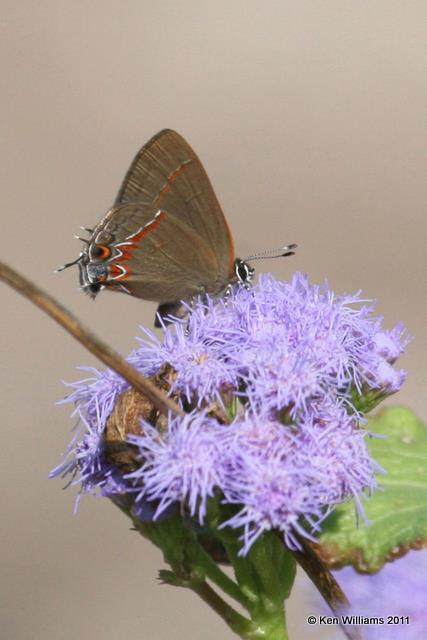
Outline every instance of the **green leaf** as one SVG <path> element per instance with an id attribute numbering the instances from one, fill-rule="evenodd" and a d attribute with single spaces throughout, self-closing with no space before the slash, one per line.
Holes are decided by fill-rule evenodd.
<path id="1" fill-rule="evenodd" d="M 369 523 L 357 522 L 353 501 L 340 505 L 324 523 L 318 551 L 321 557 L 329 566 L 338 567 L 350 564 L 360 571 L 372 573 L 379 570 L 385 562 L 403 555 L 411 549 L 427 547 L 427 428 L 409 409 L 402 407 L 392 407 L 383 410 L 369 420 L 368 430 L 381 436 L 369 438 L 368 445 L 372 456 L 387 473 L 378 475 L 379 489 L 363 502 Z"/>

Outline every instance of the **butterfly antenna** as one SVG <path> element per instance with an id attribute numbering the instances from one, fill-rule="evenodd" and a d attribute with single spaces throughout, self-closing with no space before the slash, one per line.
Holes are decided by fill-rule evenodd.
<path id="1" fill-rule="evenodd" d="M 82 252 L 77 259 L 71 262 L 65 264 L 61 266 L 54 270 L 54 273 L 58 273 L 80 262 L 83 255 Z"/>
<path id="2" fill-rule="evenodd" d="M 83 254 L 81 253 L 77 259 L 71 262 L 65 264 L 61 266 L 54 270 L 54 273 L 58 273 L 78 263 L 81 259 Z M 87 244 L 91 244 L 91 241 L 87 239 L 77 235 L 74 235 L 74 238 Z M 94 230 L 86 227 L 80 226 L 80 230 L 81 229 L 91 234 L 93 234 Z"/>
<path id="3" fill-rule="evenodd" d="M 274 249 L 268 250 L 254 254 L 245 258 L 244 261 L 251 261 L 261 259 L 268 259 L 282 257 L 286 257 L 294 255 L 297 244 L 290 244 Z"/>

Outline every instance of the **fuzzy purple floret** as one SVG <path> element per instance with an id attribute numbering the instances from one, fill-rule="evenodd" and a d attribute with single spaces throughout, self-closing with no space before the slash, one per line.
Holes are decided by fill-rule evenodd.
<path id="1" fill-rule="evenodd" d="M 129 361 L 146 375 L 152 375 L 167 363 L 177 372 L 172 389 L 200 410 L 181 418 L 170 418 L 168 432 L 162 436 L 148 424 L 143 425 L 144 436 L 131 437 L 141 454 L 141 467 L 129 477 L 122 478 L 102 460 L 102 432 L 119 394 L 128 386 L 115 372 L 90 369 L 93 376 L 72 385 L 73 391 L 66 400 L 76 403 L 76 410 L 83 420 L 84 432 L 82 438 L 71 443 L 67 461 L 56 472 L 73 473 L 85 492 L 99 488 L 104 496 L 132 490 L 141 513 L 157 520 L 177 505 L 203 525 L 209 499 L 216 495 L 235 510 L 222 525 L 240 529 L 243 555 L 265 530 L 279 529 L 288 545 L 298 547 L 298 536 L 315 534 L 325 516 L 342 501 L 353 497 L 362 513 L 362 494 L 375 488 L 375 473 L 379 470 L 368 454 L 365 432 L 359 426 L 362 416 L 352 405 L 354 394 L 377 389 L 383 396 L 399 390 L 405 373 L 392 365 L 408 343 L 401 323 L 389 332 L 382 328 L 382 319 L 373 315 L 372 305 L 360 299 L 360 295 L 337 296 L 326 286 L 311 285 L 305 275 L 296 273 L 290 282 L 279 282 L 269 275 L 261 276 L 258 285 L 249 290 L 239 286 L 228 301 L 196 301 L 186 320 L 164 327 L 161 341 L 147 329 L 139 347 L 129 357 Z M 214 400 L 224 401 L 224 387 L 241 401 L 239 412 L 231 424 L 225 426 L 206 416 L 202 408 Z"/>
<path id="2" fill-rule="evenodd" d="M 50 472 L 49 477 L 59 477 L 71 476 L 68 485 L 76 485 L 80 487 L 76 503 L 77 510 L 81 495 L 86 492 L 109 497 L 116 494 L 121 494 L 132 490 L 132 483 L 121 475 L 116 468 L 105 462 L 103 433 L 109 413 L 106 409 L 106 405 L 100 405 L 91 395 L 91 402 L 86 408 L 87 414 L 78 405 L 73 415 L 78 414 L 79 420 L 75 428 L 76 432 L 69 444 L 65 453 L 63 462 Z M 101 393 L 101 399 L 105 398 Z"/>
<path id="3" fill-rule="evenodd" d="M 307 535 L 307 529 L 317 530 L 320 523 L 335 505 L 350 497 L 358 497 L 364 489 L 372 490 L 375 486 L 375 472 L 378 468 L 369 456 L 365 441 L 365 434 L 342 408 L 329 405 L 327 413 L 313 414 L 295 429 L 291 429 L 268 417 L 254 414 L 236 418 L 230 425 L 222 425 L 200 413 L 189 414 L 184 419 L 171 417 L 168 433 L 161 438 L 156 430 L 144 423 L 144 436 L 133 436 L 130 441 L 137 446 L 145 463 L 130 477 L 142 488 L 136 500 L 155 501 L 158 506 L 154 515 L 155 519 L 174 502 L 184 505 L 191 516 L 196 516 L 200 524 L 204 523 L 207 501 L 217 489 L 222 493 L 222 502 L 239 506 L 237 513 L 221 525 L 242 529 L 242 554 L 246 553 L 257 538 L 266 530 L 276 529 L 282 532 L 288 545 L 294 548 L 298 547 L 297 535 Z"/>
<path id="4" fill-rule="evenodd" d="M 393 369 L 392 364 L 403 351 L 407 343 L 401 323 L 388 333 L 381 328 L 382 319 L 373 315 L 372 305 L 364 304 L 359 295 L 335 296 L 326 285 L 311 285 L 305 275 L 297 273 L 289 283 L 280 282 L 268 275 L 261 275 L 259 284 L 251 290 L 238 288 L 231 300 L 205 303 L 198 301 L 186 321 L 165 327 L 162 342 L 150 334 L 137 353 L 141 361 L 158 368 L 167 361 L 178 372 L 173 388 L 184 394 L 188 401 L 196 399 L 199 404 L 217 399 L 223 384 L 236 386 L 243 380 L 260 408 L 270 407 L 273 411 L 285 407 L 291 407 L 293 417 L 304 413 L 311 398 L 326 394 L 349 399 L 352 387 L 362 391 L 364 385 L 372 389 L 384 389 L 385 393 L 397 391 L 404 380 L 404 371 Z"/>
<path id="5" fill-rule="evenodd" d="M 199 523 L 203 523 L 206 512 L 206 503 L 208 498 L 213 496 L 214 489 L 221 486 L 220 470 L 218 460 L 222 453 L 220 442 L 220 425 L 214 420 L 207 418 L 204 413 L 192 413 L 181 419 L 170 418 L 167 436 L 160 439 L 158 431 L 147 423 L 143 424 L 144 436 L 131 436 L 129 440 L 138 447 L 144 462 L 139 470 L 129 476 L 141 489 L 137 498 L 137 502 L 143 499 L 149 502 L 155 501 L 158 505 L 152 518 L 156 519 L 174 503 L 186 504 L 190 515 L 197 516 Z"/>

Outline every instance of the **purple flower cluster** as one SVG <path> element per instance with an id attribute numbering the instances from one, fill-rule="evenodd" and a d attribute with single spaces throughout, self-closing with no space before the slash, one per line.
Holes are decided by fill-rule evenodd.
<path id="1" fill-rule="evenodd" d="M 144 436 L 132 436 L 130 441 L 138 447 L 144 464 L 131 476 L 140 490 L 136 501 L 157 501 L 155 519 L 173 504 L 179 503 L 203 525 L 207 500 L 214 496 L 215 489 L 220 490 L 223 503 L 238 506 L 235 515 L 222 523 L 221 528 L 227 526 L 242 530 L 242 554 L 246 553 L 254 542 L 264 531 L 274 529 L 281 531 L 289 547 L 298 547 L 297 535 L 309 535 L 307 530 L 316 531 L 322 521 L 336 504 L 351 496 L 357 499 L 362 489 L 372 490 L 375 486 L 374 472 L 380 470 L 369 456 L 365 443 L 366 434 L 342 408 L 330 405 L 328 424 L 320 423 L 312 419 L 292 430 L 267 415 L 246 414 L 236 417 L 229 425 L 222 425 L 202 412 L 189 414 L 183 418 L 171 418 L 167 435 L 161 438 L 156 430 L 144 423 Z"/>
<path id="2" fill-rule="evenodd" d="M 191 517 L 197 514 L 200 525 L 204 521 L 207 499 L 213 496 L 215 488 L 221 486 L 221 481 L 218 460 L 221 455 L 221 433 L 224 429 L 216 420 L 210 419 L 203 413 L 197 414 L 189 414 L 183 418 L 171 418 L 169 422 L 167 438 L 160 438 L 158 431 L 145 422 L 143 422 L 144 436 L 130 436 L 129 441 L 138 446 L 144 462 L 139 470 L 129 477 L 136 479 L 136 486 L 141 487 L 137 498 L 137 503 L 142 500 L 157 503 L 154 520 L 173 504 L 185 502 Z"/>
<path id="3" fill-rule="evenodd" d="M 385 396 L 399 389 L 405 373 L 392 367 L 407 343 L 401 324 L 387 332 L 359 295 L 337 297 L 325 286 L 311 285 L 306 276 L 296 273 L 290 282 L 279 282 L 269 275 L 261 276 L 258 285 L 249 290 L 239 287 L 228 300 L 196 300 L 186 319 L 164 327 L 161 341 L 149 331 L 128 360 L 146 375 L 152 375 L 167 363 L 175 372 L 171 392 L 179 393 L 183 404 L 194 408 L 185 418 L 170 418 L 167 434 L 161 434 L 149 424 L 143 424 L 144 435 L 130 438 L 139 449 L 142 464 L 137 471 L 118 483 L 111 467 L 102 468 L 102 431 L 119 394 L 128 386 L 112 371 L 93 371 L 93 378 L 73 384 L 74 390 L 66 400 L 74 402 L 86 425 L 82 440 L 72 443 L 69 453 L 71 460 L 61 470 L 77 473 L 85 491 L 99 485 L 104 493 L 129 489 L 134 492 L 137 507 L 152 502 L 155 519 L 176 503 L 203 524 L 209 499 L 219 496 L 222 504 L 233 505 L 234 514 L 221 524 L 241 530 L 243 554 L 265 530 L 278 529 L 290 546 L 298 546 L 297 535 L 311 535 L 335 505 L 353 496 L 359 505 L 363 490 L 373 490 L 377 468 L 370 458 L 359 422 L 362 417 L 353 404 L 355 395 L 375 390 Z M 206 413 L 212 402 L 217 402 L 232 417 L 226 426 Z"/>
<path id="4" fill-rule="evenodd" d="M 167 361 L 178 372 L 173 388 L 199 404 L 217 399 L 224 385 L 237 388 L 243 382 L 247 393 L 257 408 L 268 406 L 272 411 L 288 408 L 294 418 L 305 413 L 312 399 L 327 396 L 349 399 L 352 387 L 361 392 L 365 386 L 371 389 L 383 389 L 385 394 L 397 391 L 404 381 L 404 372 L 393 368 L 393 364 L 406 345 L 402 326 L 398 325 L 391 331 L 382 330 L 382 318 L 372 315 L 372 305 L 363 305 L 358 294 L 349 296 L 335 296 L 328 287 L 311 285 L 305 275 L 296 273 L 290 282 L 279 282 L 269 275 L 262 275 L 258 286 L 250 290 L 239 288 L 231 300 L 196 304 L 186 323 L 175 323 L 166 328 L 162 343 L 149 333 L 149 340 L 141 341 L 141 347 L 136 353 L 136 361 L 146 367 L 148 362 L 154 368 Z"/>
<path id="5" fill-rule="evenodd" d="M 121 475 L 116 468 L 106 462 L 104 456 L 104 445 L 103 434 L 108 414 L 101 414 L 99 405 L 95 399 L 85 407 L 86 411 L 78 406 L 72 415 L 77 413 L 79 420 L 75 427 L 76 433 L 69 444 L 65 453 L 63 462 L 50 472 L 49 477 L 53 477 L 70 475 L 71 479 L 68 484 L 81 486 L 76 503 L 76 511 L 80 501 L 81 494 L 86 492 L 95 494 L 99 492 L 104 496 L 110 496 L 131 490 L 131 486 L 128 480 Z M 78 387 L 78 392 L 82 391 Z"/>

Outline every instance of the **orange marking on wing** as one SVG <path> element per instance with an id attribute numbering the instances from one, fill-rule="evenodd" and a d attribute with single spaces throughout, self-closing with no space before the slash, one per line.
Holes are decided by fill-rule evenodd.
<path id="1" fill-rule="evenodd" d="M 124 273 L 123 269 L 111 263 L 109 271 L 113 278 L 118 279 L 122 277 L 127 277 L 127 269 Z"/>
<path id="2" fill-rule="evenodd" d="M 110 247 L 103 245 L 97 245 L 100 251 L 100 255 L 99 259 L 101 260 L 105 260 L 109 258 L 111 254 L 111 250 Z"/>
<path id="3" fill-rule="evenodd" d="M 134 248 L 134 247 L 130 246 L 121 247 L 121 250 L 122 254 L 118 259 L 117 257 L 116 262 L 123 262 L 131 259 L 131 252 L 130 250 Z"/>
<path id="4" fill-rule="evenodd" d="M 175 170 L 168 176 L 166 184 L 161 188 L 159 193 L 155 199 L 154 199 L 153 203 L 156 207 L 158 205 L 161 199 L 170 189 L 173 183 L 176 181 L 179 176 L 187 167 L 191 162 L 191 160 L 186 160 Z"/>
<path id="5" fill-rule="evenodd" d="M 101 244 L 92 243 L 90 247 L 90 256 L 92 260 L 99 261 L 104 261 L 108 259 L 111 255 L 111 251 L 110 247 L 105 245 Z"/>
<path id="6" fill-rule="evenodd" d="M 115 263 L 122 263 L 131 260 L 133 251 L 138 248 L 139 244 L 143 237 L 156 228 L 157 228 L 161 221 L 165 218 L 166 214 L 164 211 L 159 211 L 155 218 L 140 230 L 132 239 L 132 244 L 122 247 L 122 255 L 116 259 Z M 120 276 L 123 278 L 127 278 L 132 273 L 129 265 L 123 266 L 127 271 Z M 118 270 L 121 272 L 120 268 L 112 264 L 110 267 L 110 272 L 116 274 Z"/>

